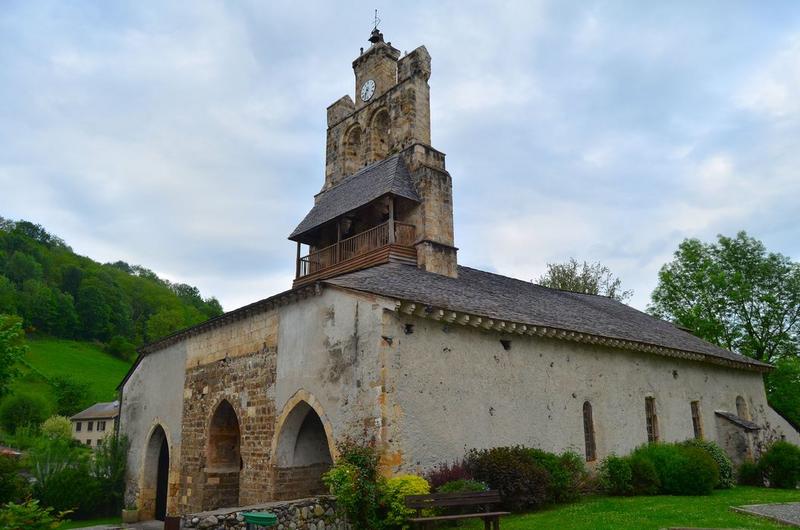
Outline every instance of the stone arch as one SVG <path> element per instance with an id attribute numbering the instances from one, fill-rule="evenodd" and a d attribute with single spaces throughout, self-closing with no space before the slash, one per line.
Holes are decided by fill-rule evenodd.
<path id="1" fill-rule="evenodd" d="M 388 110 L 384 107 L 374 112 L 370 121 L 370 162 L 381 160 L 387 157 L 389 154 L 391 138 L 391 123 Z"/>
<path id="2" fill-rule="evenodd" d="M 144 461 L 142 469 L 142 486 L 139 501 L 142 518 L 164 520 L 167 512 L 170 459 L 170 446 L 167 432 L 160 423 L 156 423 L 151 429 L 143 453 Z"/>
<path id="3" fill-rule="evenodd" d="M 278 421 L 272 446 L 272 460 L 274 472 L 275 498 L 280 499 L 302 498 L 325 493 L 326 489 L 322 483 L 321 476 L 334 462 L 335 450 L 331 428 L 317 400 L 305 391 L 299 391 L 287 402 Z"/>
<path id="4" fill-rule="evenodd" d="M 361 128 L 357 123 L 348 129 L 344 135 L 343 150 L 342 148 L 344 171 L 345 176 L 351 175 L 358 171 L 363 165 L 363 133 Z"/>
<path id="5" fill-rule="evenodd" d="M 241 457 L 241 436 L 239 420 L 237 413 L 230 401 L 223 399 L 216 406 L 209 422 L 206 452 L 206 481 L 203 504 L 204 509 L 208 510 L 228 506 L 237 506 L 239 502 L 239 480 L 243 463 Z"/>

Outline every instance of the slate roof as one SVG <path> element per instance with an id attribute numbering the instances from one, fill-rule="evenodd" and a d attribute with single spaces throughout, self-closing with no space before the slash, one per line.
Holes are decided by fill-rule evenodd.
<path id="1" fill-rule="evenodd" d="M 449 310 L 495 319 L 533 326 L 542 326 L 609 338 L 636 342 L 699 354 L 760 368 L 767 368 L 769 365 L 713 345 L 671 324 L 606 297 L 569 292 L 544 287 L 527 282 L 462 266 L 458 266 L 458 279 L 423 271 L 414 266 L 390 263 L 325 280 L 324 283 Z"/>
<path id="2" fill-rule="evenodd" d="M 308 232 L 333 219 L 368 203 L 386 194 L 391 194 L 419 202 L 420 200 L 410 175 L 400 155 L 395 155 L 367 166 L 319 195 L 315 205 L 290 235 L 289 239 L 296 240 Z"/>
<path id="3" fill-rule="evenodd" d="M 69 419 L 73 420 L 96 419 L 114 418 L 118 416 L 119 410 L 119 404 L 118 400 L 113 402 L 97 403 L 82 411 L 74 415 Z"/>
<path id="4" fill-rule="evenodd" d="M 735 414 L 726 411 L 716 410 L 715 413 L 716 415 L 721 417 L 746 430 L 751 431 L 756 431 L 761 429 L 761 427 L 753 422 L 745 419 Z"/>

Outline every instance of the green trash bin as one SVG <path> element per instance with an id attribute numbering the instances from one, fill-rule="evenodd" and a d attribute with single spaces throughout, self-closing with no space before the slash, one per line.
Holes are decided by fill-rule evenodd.
<path id="1" fill-rule="evenodd" d="M 276 515 L 268 512 L 244 512 L 242 515 L 246 523 L 247 530 L 257 530 L 263 528 L 271 527 L 277 524 L 278 520 Z"/>

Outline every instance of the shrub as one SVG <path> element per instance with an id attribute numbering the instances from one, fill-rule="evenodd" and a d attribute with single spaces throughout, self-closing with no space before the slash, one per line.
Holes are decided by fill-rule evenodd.
<path id="1" fill-rule="evenodd" d="M 484 492 L 489 489 L 487 485 L 478 481 L 467 479 L 460 479 L 441 484 L 436 490 L 437 493 L 455 493 Z"/>
<path id="2" fill-rule="evenodd" d="M 632 471 L 629 459 L 620 457 L 614 455 L 610 455 L 601 462 L 599 470 L 600 483 L 603 490 L 609 495 L 622 496 L 633 495 Z"/>
<path id="3" fill-rule="evenodd" d="M 723 489 L 732 488 L 735 483 L 733 473 L 733 465 L 730 459 L 719 445 L 711 441 L 696 439 L 691 439 L 684 442 L 685 446 L 697 447 L 707 452 L 716 462 L 719 470 L 719 484 L 715 487 Z"/>
<path id="4" fill-rule="evenodd" d="M 763 454 L 759 462 L 759 467 L 763 477 L 768 481 L 770 487 L 777 488 L 796 489 L 800 483 L 800 448 L 790 443 L 783 441 L 778 441 L 771 445 L 767 451 Z"/>
<path id="5" fill-rule="evenodd" d="M 0 528 L 5 529 L 48 530 L 59 528 L 61 519 L 67 514 L 63 512 L 55 515 L 52 508 L 43 508 L 39 506 L 39 501 L 35 500 L 29 500 L 22 504 L 8 503 L 0 508 Z"/>
<path id="6" fill-rule="evenodd" d="M 739 484 L 742 485 L 764 487 L 764 480 L 759 465 L 755 462 L 751 460 L 745 460 L 738 469 L 737 475 Z"/>
<path id="7" fill-rule="evenodd" d="M 39 395 L 25 394 L 16 394 L 7 398 L 0 406 L 0 424 L 6 432 L 13 434 L 18 428 L 27 426 L 35 429 L 39 427 L 44 420 L 50 415 L 49 406 L 45 399 Z"/>
<path id="8" fill-rule="evenodd" d="M 501 447 L 484 450 L 472 450 L 467 454 L 466 463 L 467 468 L 474 478 L 485 483 L 492 489 L 498 490 L 503 500 L 504 505 L 510 510 L 515 511 L 539 507 L 547 502 L 548 498 L 547 492 L 550 485 L 550 475 L 545 468 L 533 461 L 529 450 L 520 446 L 513 447 Z"/>
<path id="9" fill-rule="evenodd" d="M 0 504 L 11 502 L 19 502 L 27 496 L 28 492 L 28 486 L 27 482 L 20 474 L 20 464 L 16 459 L 6 456 L 0 456 Z"/>
<path id="10" fill-rule="evenodd" d="M 46 486 L 42 488 L 38 483 L 34 487 L 34 497 L 39 500 L 43 505 L 48 506 L 60 511 L 73 511 L 76 519 L 90 518 L 99 514 L 103 498 L 103 493 L 98 482 L 90 474 L 87 465 L 78 465 L 74 467 L 68 467 L 53 474 L 49 479 Z"/>
<path id="11" fill-rule="evenodd" d="M 72 433 L 72 426 L 70 420 L 64 416 L 55 415 L 50 417 L 42 423 L 41 430 L 43 435 L 52 438 L 56 438 L 71 439 Z"/>
<path id="12" fill-rule="evenodd" d="M 106 352 L 115 357 L 125 360 L 131 360 L 134 358 L 136 349 L 135 345 L 130 342 L 124 337 L 118 335 L 113 337 L 105 347 Z"/>
<path id="13" fill-rule="evenodd" d="M 632 453 L 631 457 L 643 458 L 651 461 L 656 469 L 660 483 L 660 493 L 678 495 L 698 495 L 709 494 L 719 481 L 719 470 L 715 461 L 705 450 L 680 444 L 654 443 L 641 446 Z"/>
<path id="14" fill-rule="evenodd" d="M 408 528 L 408 518 L 414 514 L 414 510 L 407 508 L 405 504 L 405 497 L 409 495 L 424 495 L 430 493 L 430 486 L 424 478 L 413 475 L 402 475 L 386 480 L 383 484 L 381 490 L 381 504 L 385 511 L 384 523 L 386 528 L 397 529 L 403 529 Z"/>
<path id="15" fill-rule="evenodd" d="M 127 436 L 106 436 L 94 451 L 90 469 L 92 476 L 99 485 L 102 496 L 99 507 L 103 514 L 113 515 L 119 513 L 124 503 L 125 478 L 127 463 L 127 454 L 130 445 Z"/>
<path id="16" fill-rule="evenodd" d="M 382 525 L 379 510 L 379 499 L 382 480 L 378 473 L 378 456 L 373 444 L 360 444 L 347 440 L 338 445 L 340 456 L 337 462 L 328 472 L 323 475 L 323 481 L 337 499 L 337 505 L 343 509 L 352 525 L 356 528 L 380 529 Z"/>
<path id="17" fill-rule="evenodd" d="M 534 462 L 548 471 L 550 478 L 548 489 L 548 502 L 569 502 L 578 498 L 580 490 L 588 475 L 583 459 L 575 453 L 567 451 L 560 455 L 553 454 L 539 449 L 526 449 Z"/>
<path id="18" fill-rule="evenodd" d="M 447 483 L 459 480 L 469 480 L 473 478 L 466 467 L 465 461 L 463 459 L 460 461 L 455 461 L 451 463 L 446 463 L 440 464 L 425 474 L 425 478 L 429 483 L 432 489 L 438 491 L 439 487 Z"/>
<path id="19" fill-rule="evenodd" d="M 632 455 L 628 460 L 631 471 L 631 483 L 633 495 L 657 495 L 661 488 L 661 484 L 656 467 L 650 460 L 639 455 Z"/>

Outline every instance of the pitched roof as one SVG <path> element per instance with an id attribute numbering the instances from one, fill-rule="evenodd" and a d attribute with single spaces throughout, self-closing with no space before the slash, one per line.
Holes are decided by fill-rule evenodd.
<path id="1" fill-rule="evenodd" d="M 413 266 L 390 263 L 325 280 L 328 284 L 371 293 L 434 307 L 532 326 L 541 326 L 698 354 L 704 358 L 728 361 L 738 366 L 765 369 L 771 366 L 718 347 L 672 325 L 610 298 L 558 290 L 503 276 L 460 266 L 457 279 L 426 272 Z"/>
<path id="2" fill-rule="evenodd" d="M 82 411 L 72 416 L 70 419 L 73 420 L 96 419 L 113 418 L 117 416 L 119 412 L 119 404 L 118 400 L 113 402 L 101 403 L 97 403 Z"/>
<path id="3" fill-rule="evenodd" d="M 365 167 L 333 187 L 326 190 L 318 195 L 315 205 L 290 235 L 289 239 L 296 239 L 308 232 L 333 219 L 368 203 L 386 194 L 391 194 L 419 202 L 420 200 L 407 168 L 399 154 L 388 158 Z"/>

